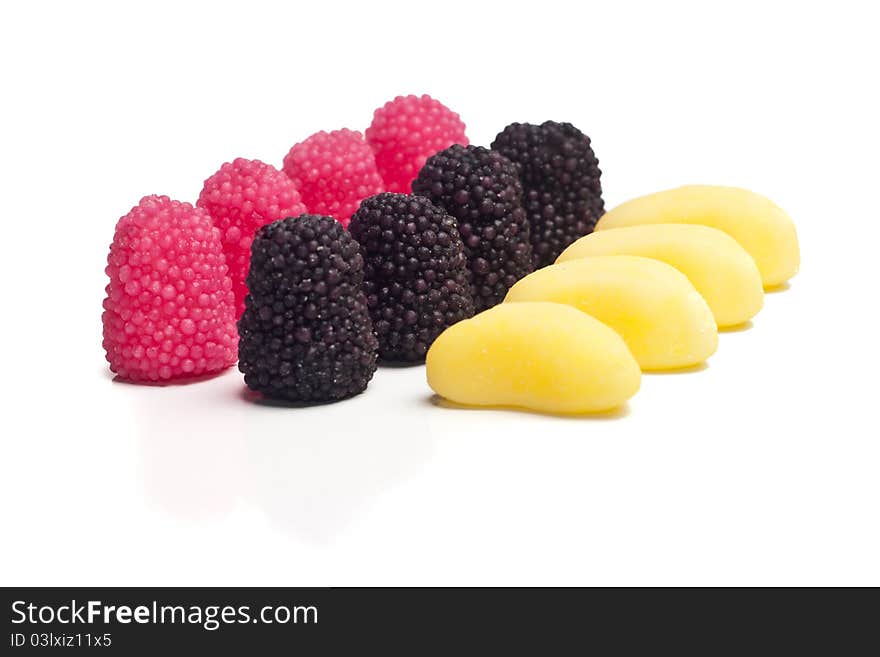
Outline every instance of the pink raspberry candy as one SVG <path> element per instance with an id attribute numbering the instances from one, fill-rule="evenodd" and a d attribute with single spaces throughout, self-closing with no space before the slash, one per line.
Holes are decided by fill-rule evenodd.
<path id="1" fill-rule="evenodd" d="M 428 95 L 416 96 L 410 95 L 397 97 L 375 111 L 371 125 L 366 131 L 366 138 L 374 153 L 378 169 L 384 181 L 387 191 L 401 193 L 411 193 L 411 184 L 428 158 L 454 144 L 468 145 L 468 139 L 465 133 L 465 125 L 458 115 Z"/>
<path id="2" fill-rule="evenodd" d="M 237 357 L 237 333 L 234 316 L 234 298 L 218 231 L 205 211 L 167 197 L 154 195 L 146 197 L 117 223 L 105 271 L 110 279 L 103 304 L 103 346 L 112 371 L 122 379 L 137 382 L 164 382 L 217 372 L 234 364 Z"/>
<path id="3" fill-rule="evenodd" d="M 295 185 L 285 174 L 272 166 L 257 160 L 238 158 L 232 162 L 223 164 L 217 172 L 206 180 L 196 205 L 207 210 L 220 233 L 235 297 L 236 319 L 244 311 L 244 300 L 247 293 L 246 279 L 250 261 L 250 248 L 256 230 L 264 225 L 280 219 L 304 214 L 307 210 Z"/>
<path id="4" fill-rule="evenodd" d="M 310 213 L 333 217 L 347 227 L 351 216 L 358 208 L 362 199 L 382 192 L 384 185 L 377 169 L 372 150 L 359 132 L 346 129 L 329 132 L 321 131 L 292 147 L 284 159 L 283 169 L 299 190 Z"/>

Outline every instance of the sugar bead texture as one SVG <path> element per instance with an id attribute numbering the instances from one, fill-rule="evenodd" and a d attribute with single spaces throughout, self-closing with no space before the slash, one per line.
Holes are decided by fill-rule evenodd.
<path id="1" fill-rule="evenodd" d="M 536 268 L 553 263 L 562 250 L 577 239 L 591 232 L 604 210 L 600 178 L 601 173 L 589 138 L 570 123 L 547 121 L 539 125 L 524 123 L 509 124 L 496 138 L 491 146 L 518 165 L 523 186 L 523 202 L 531 227 L 531 239 Z"/>
<path id="2" fill-rule="evenodd" d="M 205 211 L 184 202 L 174 201 L 165 196 L 148 196 L 118 221 L 105 272 L 110 278 L 103 304 L 103 344 L 110 367 L 121 379 L 137 382 L 165 382 L 217 372 L 235 363 L 237 338 L 234 319 L 234 298 L 218 231 Z"/>
<path id="3" fill-rule="evenodd" d="M 454 145 L 430 157 L 413 183 L 414 193 L 425 196 L 457 219 L 471 275 L 472 292 L 476 310 L 480 312 L 501 302 L 510 288 L 520 279 L 533 270 L 532 253 L 529 237 L 529 224 L 521 203 L 522 193 L 517 167 L 501 154 L 482 147 Z"/>
<path id="4" fill-rule="evenodd" d="M 365 389 L 376 368 L 377 344 L 361 285 L 363 281 L 363 260 L 357 243 L 338 221 L 330 217 L 303 215 L 298 218 L 287 218 L 262 227 L 253 241 L 245 311 L 239 321 L 239 367 L 248 386 L 268 397 L 296 402 L 315 403 L 335 401 L 360 393 Z"/>
<path id="5" fill-rule="evenodd" d="M 428 157 L 453 144 L 468 145 L 468 139 L 465 133 L 465 125 L 457 114 L 436 100 L 427 95 L 418 96 L 411 95 L 397 97 L 375 111 L 371 125 L 365 132 L 366 138 L 374 153 L 378 169 L 384 181 L 386 191 L 401 193 L 411 193 L 411 184 Z"/>
<path id="6" fill-rule="evenodd" d="M 380 358 L 391 361 L 422 362 L 429 348 L 438 335 L 451 325 L 474 314 L 463 247 L 454 218 L 425 198 L 401 194 L 383 193 L 365 200 L 353 217 L 350 227 L 351 234 L 360 244 L 365 260 L 364 289 L 374 328 L 378 337 Z"/>
<path id="7" fill-rule="evenodd" d="M 282 172 L 272 166 L 257 160 L 239 159 L 223 164 L 219 170 L 206 180 L 197 202 L 198 206 L 207 210 L 220 232 L 236 300 L 236 317 L 244 310 L 244 298 L 247 291 L 245 283 L 250 257 L 250 247 L 256 230 L 267 223 L 290 216 L 298 216 L 306 212 L 306 208 L 294 183 Z"/>
<path id="8" fill-rule="evenodd" d="M 320 131 L 292 147 L 284 159 L 283 169 L 299 191 L 310 213 L 334 217 L 347 227 L 351 215 L 364 198 L 383 191 L 384 185 L 377 168 L 373 153 L 361 133 L 346 129 L 329 132 Z"/>

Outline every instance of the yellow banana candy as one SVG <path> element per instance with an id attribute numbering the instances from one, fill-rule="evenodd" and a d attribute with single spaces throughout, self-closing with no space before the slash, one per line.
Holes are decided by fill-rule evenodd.
<path id="1" fill-rule="evenodd" d="M 668 263 L 683 273 L 708 303 L 718 327 L 729 327 L 745 323 L 759 311 L 763 304 L 763 290 L 761 277 L 754 260 L 732 237 L 722 231 L 702 225 L 680 224 L 650 224 L 597 231 L 575 241 L 557 258 L 557 263 L 586 257 L 602 255 L 634 255 L 652 258 Z"/>
<path id="2" fill-rule="evenodd" d="M 597 231 L 635 225 L 669 223 L 701 224 L 719 229 L 731 235 L 754 259 L 761 273 L 764 287 L 768 288 L 780 285 L 796 274 L 800 263 L 798 239 L 794 224 L 787 213 L 765 197 L 742 188 L 708 185 L 689 185 L 632 199 L 605 213 L 596 226 Z"/>
<path id="3" fill-rule="evenodd" d="M 571 305 L 603 322 L 621 335 L 643 370 L 660 370 L 686 367 L 700 363 L 714 353 L 718 344 L 716 324 L 710 308 L 685 275 L 670 265 L 658 260 L 635 256 L 618 255 L 589 257 L 564 262 L 540 269 L 517 282 L 508 292 L 505 302 L 547 301 Z"/>
<path id="4" fill-rule="evenodd" d="M 474 406 L 511 406 L 552 413 L 576 414 L 606 411 L 620 406 L 639 390 L 641 374 L 638 365 L 622 338 L 605 324 L 568 305 L 544 302 L 502 303 L 446 329 L 433 343 L 427 355 L 426 366 L 428 383 L 437 394 L 453 402 Z"/>

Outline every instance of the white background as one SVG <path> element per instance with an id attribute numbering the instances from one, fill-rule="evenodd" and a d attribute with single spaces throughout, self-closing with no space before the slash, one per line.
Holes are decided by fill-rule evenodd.
<path id="1" fill-rule="evenodd" d="M 0 582 L 20 585 L 698 584 L 880 584 L 880 428 L 877 417 L 880 102 L 876 24 L 866 3 L 561 3 L 530 3 L 276 3 L 4 3 L 0 14 L 3 349 Z M 690 182 L 741 185 L 769 195 L 793 215 L 801 238 L 803 269 L 786 291 L 770 295 L 750 330 L 722 335 L 720 349 L 703 372 L 648 376 L 625 412 L 611 419 L 566 419 L 514 412 L 450 410 L 433 404 L 422 368 L 379 370 L 365 395 L 338 405 L 306 409 L 275 408 L 247 402 L 237 370 L 199 384 L 158 388 L 113 383 L 102 357 L 100 316 L 106 254 L 116 220 L 145 194 L 160 193 L 193 202 L 206 176 L 237 155 L 279 164 L 288 147 L 318 129 L 366 128 L 373 109 L 398 93 L 430 93 L 461 113 L 473 143 L 486 144 L 510 121 L 571 120 L 594 139 L 609 207 L 642 193 Z"/>

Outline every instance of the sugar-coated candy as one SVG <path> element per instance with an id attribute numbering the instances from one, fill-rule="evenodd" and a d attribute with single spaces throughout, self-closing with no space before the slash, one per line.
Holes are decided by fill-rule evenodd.
<path id="1" fill-rule="evenodd" d="M 360 245 L 365 264 L 363 288 L 379 344 L 379 357 L 388 361 L 421 362 L 436 337 L 449 326 L 475 314 L 468 277 L 467 263 L 455 219 L 424 197 L 390 193 L 382 193 L 365 200 L 351 219 L 350 234 Z"/>
<path id="2" fill-rule="evenodd" d="M 377 167 L 384 181 L 386 191 L 401 193 L 411 193 L 411 184 L 428 158 L 453 144 L 468 145 L 468 139 L 465 133 L 465 125 L 457 114 L 438 101 L 427 95 L 418 96 L 410 95 L 397 97 L 375 110 L 372 122 L 365 132 L 366 138 L 375 155 Z"/>
<path id="3" fill-rule="evenodd" d="M 347 227 L 351 216 L 363 199 L 383 191 L 384 185 L 377 168 L 373 153 L 360 132 L 345 129 L 328 132 L 318 132 L 292 147 L 284 159 L 283 170 L 289 176 L 300 193 L 310 214 L 332 216 Z"/>
<path id="4" fill-rule="evenodd" d="M 236 302 L 236 318 L 244 310 L 244 298 L 247 291 L 245 280 L 248 270 L 251 243 L 257 228 L 273 221 L 290 216 L 297 216 L 305 212 L 306 208 L 295 185 L 279 170 L 258 160 L 238 158 L 231 162 L 224 163 L 219 170 L 205 181 L 198 200 L 197 205 L 209 213 L 215 225 L 219 228 Z"/>
<path id="5" fill-rule="evenodd" d="M 492 149 L 506 156 L 519 167 L 523 190 L 523 203 L 529 222 L 535 267 L 542 267 L 553 262 L 563 249 L 580 237 L 590 233 L 604 210 L 600 177 L 601 172 L 589 138 L 572 124 L 547 121 L 541 124 L 514 123 L 507 126 L 492 143 Z"/>
<path id="6" fill-rule="evenodd" d="M 204 210 L 186 203 L 155 195 L 145 197 L 127 214 L 118 220 L 105 271 L 110 279 L 103 304 L 103 345 L 110 368 L 121 379 L 136 382 L 169 382 L 217 372 L 235 363 L 237 338 L 234 314 L 234 297 L 221 244 L 220 233 Z"/>
<path id="7" fill-rule="evenodd" d="M 338 221 L 330 217 L 304 215 L 274 222 L 259 229 L 253 242 L 245 310 L 239 322 L 239 367 L 248 386 L 270 398 L 307 403 L 334 402 L 364 391 L 377 366 L 377 344 L 361 285 L 363 278 L 363 260 L 357 243 Z"/>
<path id="8" fill-rule="evenodd" d="M 500 303 L 511 286 L 533 269 L 532 254 L 529 238 L 529 224 L 522 206 L 522 191 L 516 166 L 501 154 L 482 147 L 454 145 L 429 158 L 413 184 L 413 192 L 427 197 L 457 219 L 467 258 L 475 307 L 478 312 Z"/>

